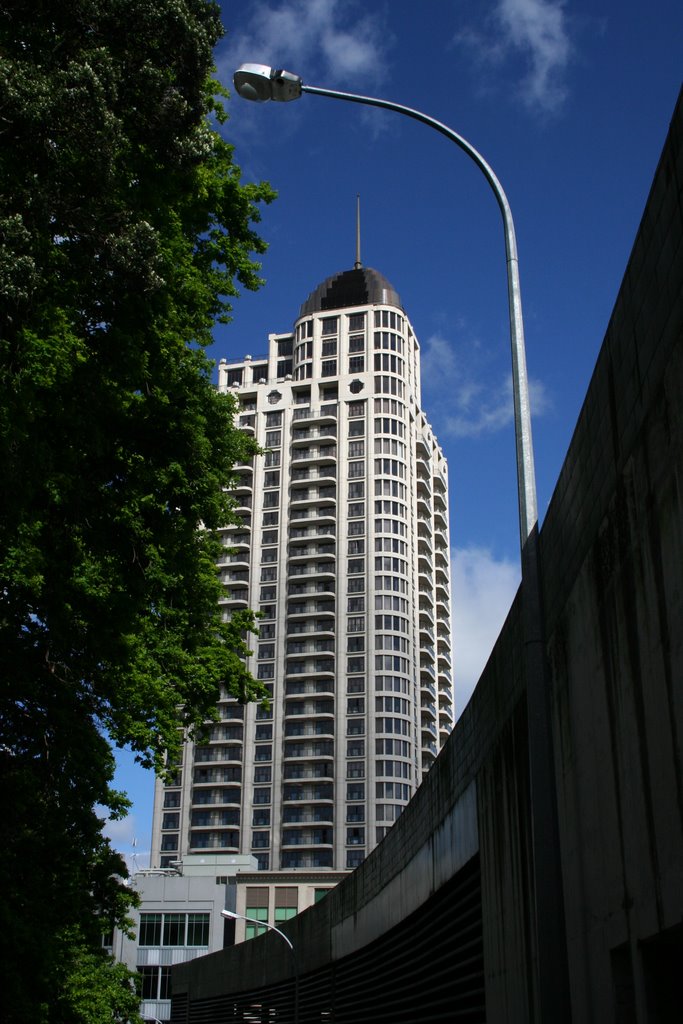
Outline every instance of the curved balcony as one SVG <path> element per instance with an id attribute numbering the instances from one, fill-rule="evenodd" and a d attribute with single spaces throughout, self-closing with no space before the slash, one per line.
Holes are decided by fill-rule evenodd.
<path id="1" fill-rule="evenodd" d="M 303 699 L 311 695 L 328 696 L 334 696 L 335 688 L 334 674 L 326 678 L 314 679 L 305 678 L 300 680 L 290 676 L 286 681 L 285 686 L 286 698 Z"/>
<path id="2" fill-rule="evenodd" d="M 332 617 L 322 619 L 318 621 L 310 622 L 305 619 L 288 621 L 286 629 L 286 635 L 288 639 L 293 638 L 316 636 L 329 639 L 335 637 L 335 621 Z M 334 646 L 326 649 L 330 650 L 334 650 Z"/>
<path id="3" fill-rule="evenodd" d="M 295 408 L 293 412 L 293 422 L 299 422 L 305 420 L 311 424 L 318 422 L 336 422 L 338 415 L 338 402 L 324 404 L 315 410 L 307 407 Z"/>
<path id="4" fill-rule="evenodd" d="M 333 828 L 322 828 L 312 829 L 310 827 L 299 830 L 297 829 L 282 829 L 281 848 L 304 846 L 309 847 L 331 847 L 333 844 Z"/>
<path id="5" fill-rule="evenodd" d="M 195 828 L 239 827 L 240 823 L 240 809 L 202 811 L 192 809 L 190 817 L 190 827 Z"/>
<path id="6" fill-rule="evenodd" d="M 189 845 L 191 850 L 217 849 L 235 853 L 239 852 L 239 830 L 221 831 L 210 830 L 205 832 L 199 831 L 191 831 Z"/>
<path id="7" fill-rule="evenodd" d="M 298 619 L 303 617 L 307 620 L 313 614 L 319 617 L 325 617 L 329 616 L 334 620 L 336 612 L 335 607 L 335 602 L 332 600 L 315 601 L 309 600 L 303 601 L 289 601 L 287 609 L 287 619 Z"/>
<path id="8" fill-rule="evenodd" d="M 334 720 L 332 716 L 328 718 L 318 719 L 312 719 L 307 716 L 293 716 L 289 715 L 285 724 L 284 733 L 285 739 L 307 738 L 316 737 L 334 738 Z"/>
<path id="9" fill-rule="evenodd" d="M 313 784 L 309 781 L 298 782 L 294 780 L 285 784 L 283 788 L 283 804 L 292 804 L 299 805 L 303 802 L 308 803 L 326 801 L 332 802 L 334 798 L 334 791 L 333 784 L 329 782 L 322 782 L 318 784 Z M 330 814 L 334 813 L 330 809 Z"/>
<path id="10" fill-rule="evenodd" d="M 285 719 L 292 718 L 327 716 L 333 717 L 335 713 L 334 701 L 326 699 L 316 700 L 303 700 L 296 699 L 292 700 L 286 699 L 284 711 Z M 302 695 L 305 697 L 311 695 Z"/>
<path id="11" fill-rule="evenodd" d="M 325 423 L 324 420 L 321 426 L 310 425 L 305 427 L 294 427 L 292 431 L 291 442 L 292 449 L 302 446 L 307 446 L 312 441 L 333 439 L 337 439 L 337 426 L 336 422 Z"/>
<path id="12" fill-rule="evenodd" d="M 305 741 L 291 740 L 286 740 L 284 744 L 283 757 L 285 761 L 308 762 L 314 759 L 327 758 L 333 759 L 334 755 L 334 742 L 331 740 L 326 740 L 311 742 L 310 739 Z"/>
<path id="13" fill-rule="evenodd" d="M 431 456 L 431 450 L 429 445 L 425 439 L 419 436 L 416 440 L 416 454 L 417 458 L 429 463 Z"/>
<path id="14" fill-rule="evenodd" d="M 289 562 L 294 561 L 298 564 L 298 559 L 314 557 L 320 559 L 332 559 L 336 558 L 336 545 L 333 541 L 321 542 L 314 544 L 305 544 L 301 547 L 295 546 L 296 541 L 290 541 L 289 558 Z"/>
<path id="15" fill-rule="evenodd" d="M 241 786 L 235 786 L 228 789 L 193 789 L 191 802 L 193 806 L 205 807 L 213 805 L 228 806 L 234 805 L 238 810 L 241 805 Z"/>
<path id="16" fill-rule="evenodd" d="M 331 761 L 319 762 L 311 761 L 308 763 L 294 761 L 283 765 L 283 778 L 288 784 L 295 781 L 330 780 L 333 778 L 333 762 Z"/>
<path id="17" fill-rule="evenodd" d="M 319 487 L 299 488 L 292 487 L 290 494 L 290 501 L 292 506 L 298 509 L 304 506 L 323 505 L 336 504 L 336 487 Z M 321 513 L 318 512 L 317 518 L 321 518 Z"/>
<path id="18" fill-rule="evenodd" d="M 426 502 L 428 502 L 431 496 L 431 487 L 430 480 L 423 474 L 418 471 L 416 483 L 416 487 L 418 498 L 422 498 Z"/>
<path id="19" fill-rule="evenodd" d="M 417 507 L 418 519 L 422 519 L 429 521 L 431 518 L 432 513 L 430 504 L 428 499 L 425 495 L 423 491 L 418 490 L 417 495 Z"/>
<path id="20" fill-rule="evenodd" d="M 290 806 L 284 809 L 282 815 L 282 823 L 287 825 L 296 826 L 304 826 L 314 824 L 320 824 L 333 825 L 334 810 L 328 803 L 320 806 L 310 804 L 299 801 L 297 806 Z"/>

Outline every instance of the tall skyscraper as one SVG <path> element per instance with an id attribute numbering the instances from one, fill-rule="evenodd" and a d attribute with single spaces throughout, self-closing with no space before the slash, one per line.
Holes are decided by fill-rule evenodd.
<path id="1" fill-rule="evenodd" d="M 270 712 L 221 699 L 220 722 L 211 726 L 206 742 L 187 745 L 173 786 L 157 783 L 151 864 L 162 867 L 204 850 L 256 855 L 260 870 L 355 868 L 398 818 L 453 726 L 447 463 L 421 407 L 419 344 L 396 291 L 380 273 L 357 265 L 326 280 L 304 302 L 292 333 L 270 335 L 268 355 L 219 364 L 219 389 L 232 391 L 240 401 L 239 426 L 254 435 L 266 453 L 240 468 L 235 492 L 241 523 L 223 530 L 225 556 L 218 567 L 224 583 L 223 614 L 249 607 L 261 612 L 260 636 L 254 640 L 251 670 L 272 692 Z"/>

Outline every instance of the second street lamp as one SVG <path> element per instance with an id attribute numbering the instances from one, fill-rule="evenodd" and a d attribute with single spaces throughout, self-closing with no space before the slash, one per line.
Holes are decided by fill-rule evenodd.
<path id="1" fill-rule="evenodd" d="M 548 678 L 546 658 L 533 445 L 516 236 L 510 206 L 501 184 L 486 160 L 469 142 L 445 124 L 420 111 L 388 100 L 307 85 L 298 74 L 260 64 L 244 63 L 234 74 L 235 89 L 243 98 L 258 102 L 295 100 L 305 93 L 391 110 L 427 125 L 453 142 L 473 160 L 485 176 L 495 196 L 503 218 L 505 240 L 511 349 L 522 579 L 522 626 L 527 702 L 537 966 L 536 975 L 541 1021 L 560 1024 L 571 1019 L 569 995 L 563 897 Z"/>

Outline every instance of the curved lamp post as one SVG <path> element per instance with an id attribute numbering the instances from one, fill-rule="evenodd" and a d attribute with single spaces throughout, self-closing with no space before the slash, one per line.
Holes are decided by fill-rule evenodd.
<path id="1" fill-rule="evenodd" d="M 295 100 L 305 93 L 391 110 L 428 125 L 453 142 L 473 160 L 485 176 L 495 196 L 503 218 L 505 238 L 512 367 L 522 581 L 522 614 L 527 701 L 536 936 L 537 974 L 541 1021 L 558 1024 L 570 1019 L 564 913 L 549 698 L 547 675 L 538 536 L 537 505 L 529 395 L 516 238 L 510 206 L 501 184 L 486 160 L 469 142 L 445 124 L 417 110 L 392 101 L 307 85 L 295 73 L 247 62 L 234 73 L 234 86 L 241 97 L 258 102 Z"/>
<path id="2" fill-rule="evenodd" d="M 274 932 L 286 943 L 290 951 L 292 958 L 294 977 L 294 996 L 293 1019 L 294 1024 L 298 1024 L 299 1018 L 299 981 L 298 962 L 295 949 L 293 944 L 287 935 L 281 930 L 275 926 L 263 921 L 225 909 L 221 910 L 221 916 L 229 920 L 243 920 L 264 928 Z"/>

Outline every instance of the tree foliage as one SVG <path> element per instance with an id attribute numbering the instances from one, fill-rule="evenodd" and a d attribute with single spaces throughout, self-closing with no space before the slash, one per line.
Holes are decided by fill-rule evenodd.
<path id="1" fill-rule="evenodd" d="M 214 391 L 206 348 L 215 320 L 226 320 L 239 287 L 259 287 L 258 203 L 274 197 L 268 185 L 243 184 L 230 147 L 215 128 L 225 118 L 211 76 L 213 47 L 222 32 L 216 6 L 203 0 L 8 0 L 0 11 L 0 640 L 0 763 L 4 799 L 16 812 L 3 840 L 2 960 L 9 980 L 6 1020 L 44 1019 L 35 1007 L 49 1004 L 65 939 L 73 927 L 86 945 L 95 941 L 96 916 L 121 920 L 130 898 L 113 876 L 124 868 L 101 834 L 95 803 L 122 814 L 126 801 L 110 789 L 114 765 L 108 740 L 133 746 L 145 763 L 161 768 L 166 751 L 176 752 L 182 728 L 196 726 L 212 714 L 221 685 L 243 700 L 260 699 L 264 692 L 243 667 L 252 613 L 223 622 L 218 612 L 217 527 L 231 520 L 231 467 L 255 454 L 254 442 L 233 427 L 233 400 Z"/>

